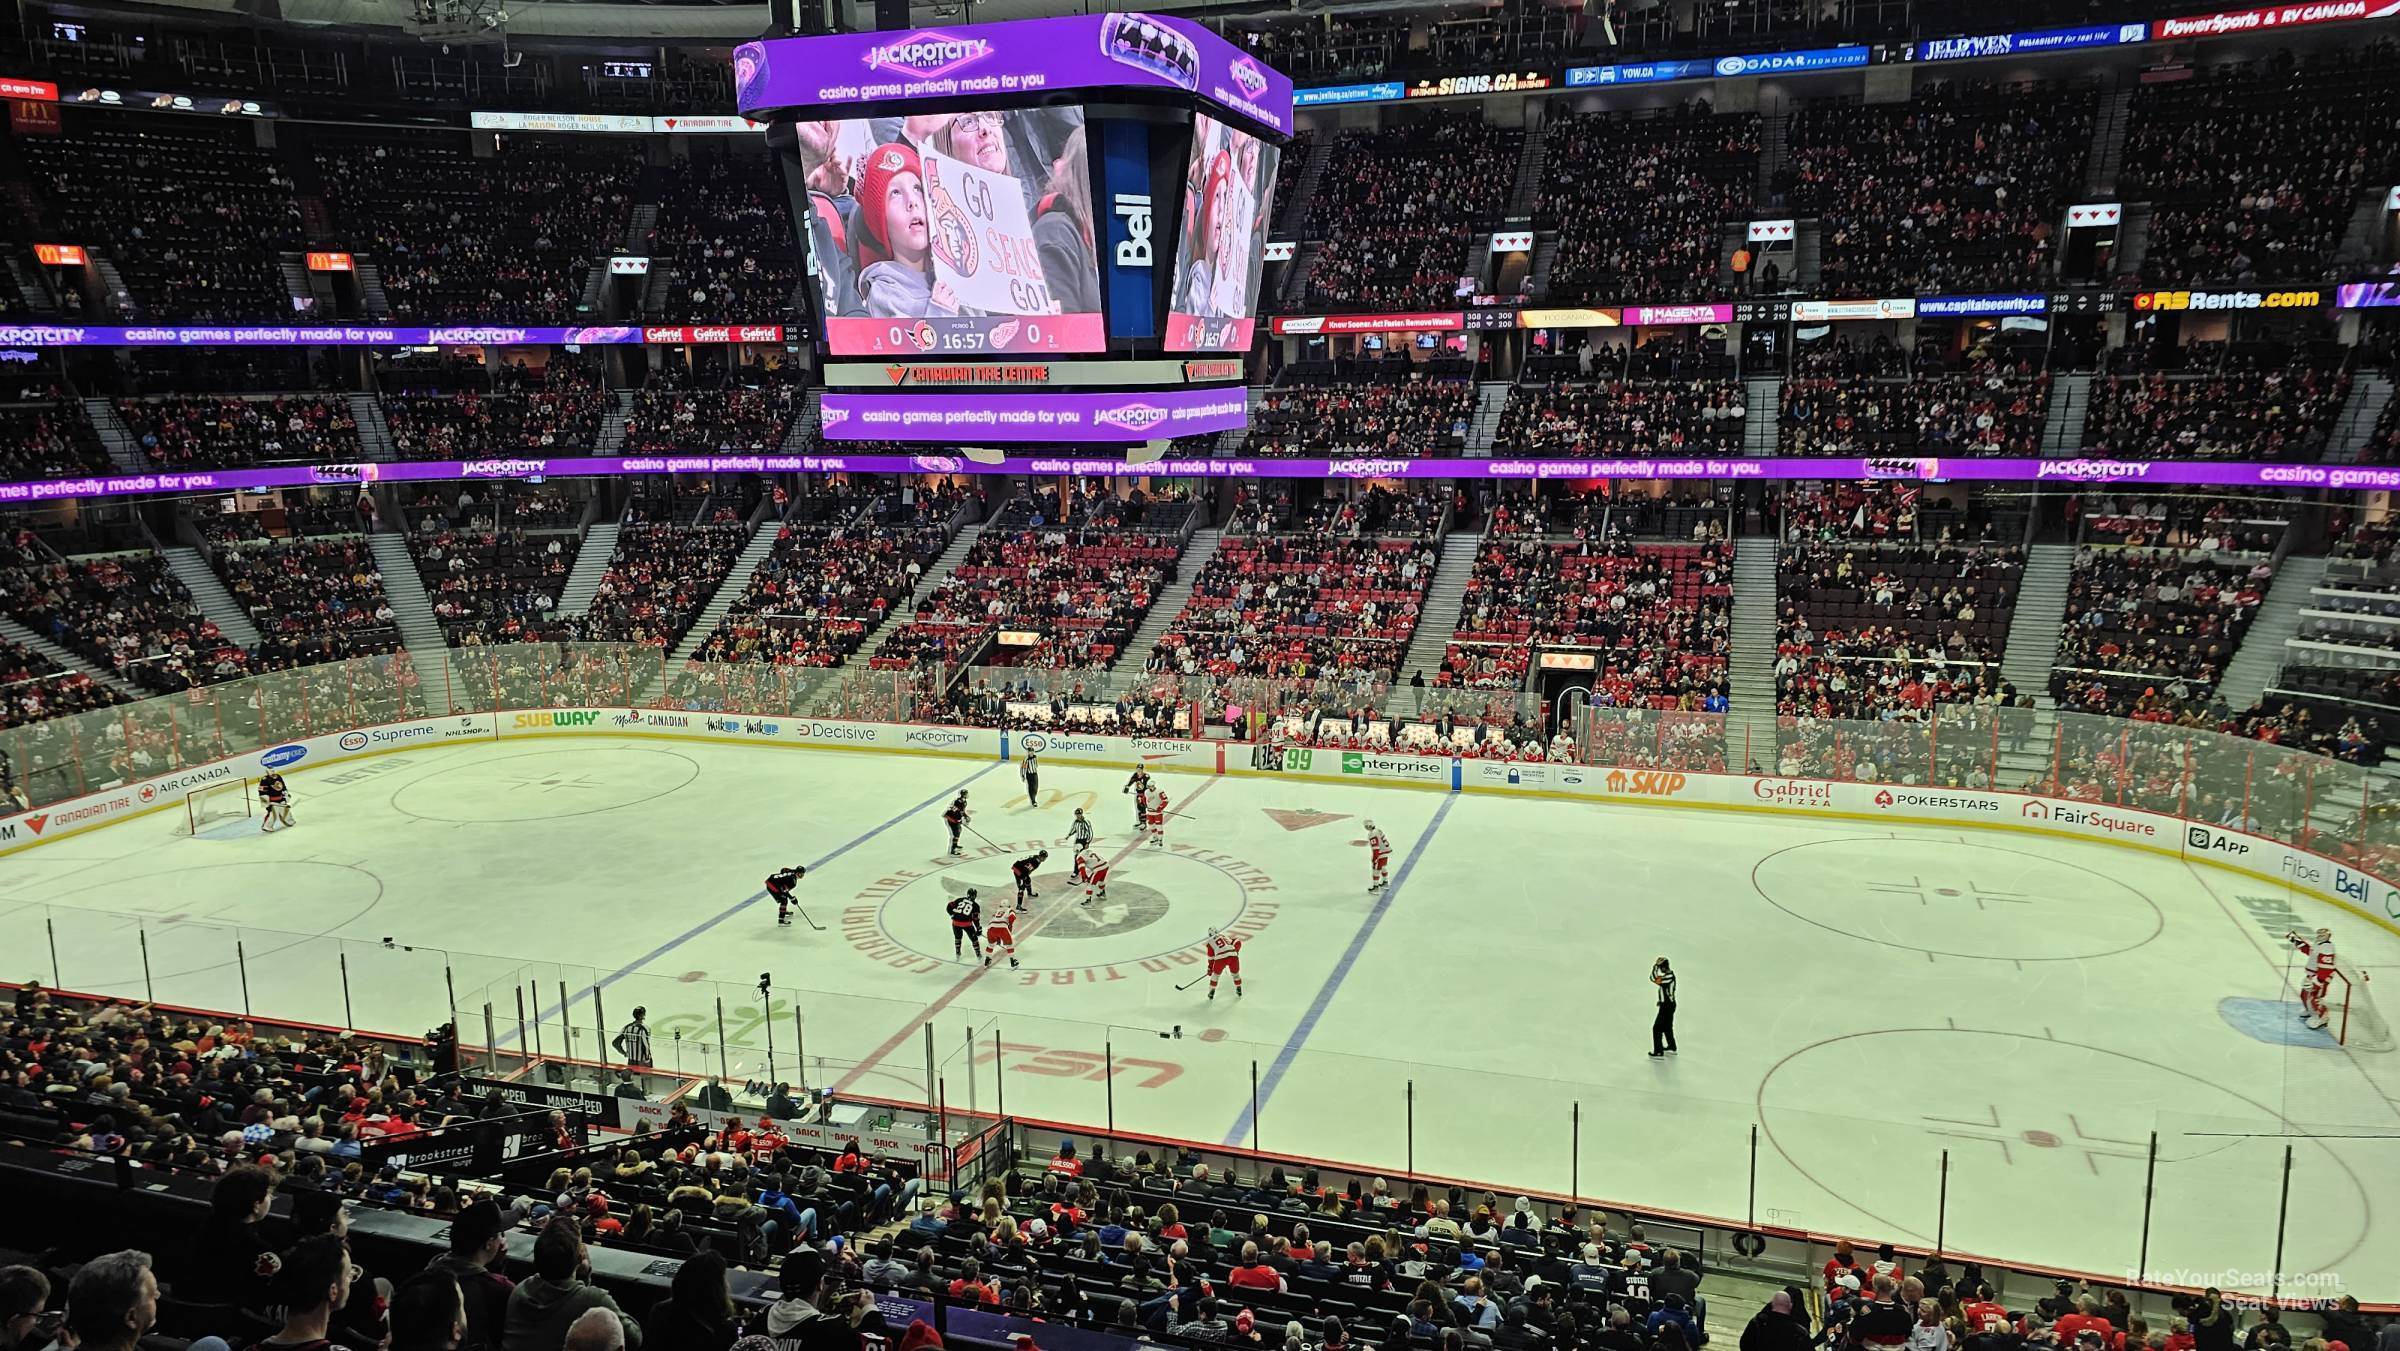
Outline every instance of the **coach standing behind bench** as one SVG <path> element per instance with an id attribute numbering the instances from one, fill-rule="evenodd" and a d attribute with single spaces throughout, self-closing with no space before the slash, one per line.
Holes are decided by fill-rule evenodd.
<path id="1" fill-rule="evenodd" d="M 1649 977 L 1656 990 L 1656 1010 L 1653 1026 L 1653 1049 L 1649 1054 L 1653 1059 L 1676 1052 L 1674 1022 L 1677 1004 L 1677 978 L 1666 957 L 1662 956 L 1655 960 Z"/>

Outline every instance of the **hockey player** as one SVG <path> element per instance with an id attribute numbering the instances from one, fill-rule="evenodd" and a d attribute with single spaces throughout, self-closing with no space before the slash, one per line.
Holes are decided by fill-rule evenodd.
<path id="1" fill-rule="evenodd" d="M 285 779 L 279 772 L 268 770 L 258 779 L 257 790 L 263 809 L 261 833 L 281 827 L 289 827 L 293 825 L 289 791 Z"/>
<path id="2" fill-rule="evenodd" d="M 970 820 L 967 804 L 967 793 L 962 789 L 942 817 L 949 831 L 949 842 L 948 855 L 961 856 L 961 832 Z"/>
<path id="3" fill-rule="evenodd" d="M 1208 962 L 1207 971 L 1209 992 L 1208 996 L 1212 1001 L 1217 991 L 1220 974 L 1231 974 L 1237 999 L 1243 994 L 1239 953 L 1242 943 L 1240 937 L 1230 932 L 1211 928 L 1205 946 Z"/>
<path id="4" fill-rule="evenodd" d="M 981 938 L 982 918 L 977 891 L 970 887 L 963 896 L 954 898 L 947 903 L 946 909 L 953 927 L 954 947 L 954 958 L 962 957 L 965 948 L 972 945 L 979 959 L 984 956 Z"/>
<path id="5" fill-rule="evenodd" d="M 2313 1029 L 2323 1029 L 2328 1025 L 2327 994 L 2338 964 L 2331 929 L 2320 927 L 2315 932 L 2313 943 L 2295 930 L 2286 932 L 2285 938 L 2303 956 L 2312 959 L 2304 974 L 2301 995 L 2305 1025 Z"/>
<path id="6" fill-rule="evenodd" d="M 1094 838 L 1094 831 L 1082 808 L 1076 808 L 1068 837 L 1075 851 L 1079 854 L 1090 849 Z"/>
<path id="7" fill-rule="evenodd" d="M 1010 866 L 1015 882 L 1017 902 L 1021 902 L 1039 896 L 1032 884 L 1035 874 L 1048 857 L 1046 849 L 1020 859 Z"/>
<path id="8" fill-rule="evenodd" d="M 1096 851 L 1085 851 L 1076 857 L 1073 878 L 1084 885 L 1084 893 L 1081 904 L 1087 906 L 1095 899 L 1106 900 L 1109 865 Z"/>
<path id="9" fill-rule="evenodd" d="M 983 966 L 990 967 L 993 957 L 1007 955 L 1010 968 L 1015 969 L 1020 965 L 1014 949 L 1013 930 L 1019 920 L 1019 913 L 1012 903 L 994 918 L 986 933 L 988 948 L 983 958 Z"/>
<path id="10" fill-rule="evenodd" d="M 1388 882 L 1388 870 L 1391 854 L 1391 847 L 1388 839 L 1371 820 L 1364 823 L 1369 833 L 1367 843 L 1370 852 L 1371 878 L 1367 889 L 1372 892 L 1384 889 Z"/>
<path id="11" fill-rule="evenodd" d="M 1134 832 L 1138 836 L 1142 833 L 1146 819 L 1145 805 L 1152 787 L 1152 781 L 1145 768 L 1136 767 L 1122 791 L 1132 795 L 1134 800 Z"/>
<path id="12" fill-rule="evenodd" d="M 790 924 L 789 912 L 793 904 L 794 891 L 798 882 L 806 876 L 806 868 L 801 865 L 793 865 L 777 871 L 765 880 L 765 889 L 776 902 L 778 926 L 786 926 Z"/>
<path id="13" fill-rule="evenodd" d="M 1150 790 L 1148 802 L 1144 815 L 1146 828 L 1153 848 L 1164 847 L 1164 833 L 1167 814 L 1168 799 L 1162 787 L 1155 787 Z"/>

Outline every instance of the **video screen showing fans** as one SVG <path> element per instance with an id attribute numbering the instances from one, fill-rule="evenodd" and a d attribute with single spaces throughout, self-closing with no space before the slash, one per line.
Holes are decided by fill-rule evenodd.
<path id="1" fill-rule="evenodd" d="M 800 122 L 796 135 L 809 198 L 808 267 L 834 356 L 1097 352 L 1105 347 L 1083 111 L 1069 107 Z"/>
<path id="2" fill-rule="evenodd" d="M 1257 138 L 1201 113 L 1195 116 L 1181 233 L 1178 238 L 1165 348 L 1170 351 L 1246 351 L 1251 343 L 1279 151 Z"/>

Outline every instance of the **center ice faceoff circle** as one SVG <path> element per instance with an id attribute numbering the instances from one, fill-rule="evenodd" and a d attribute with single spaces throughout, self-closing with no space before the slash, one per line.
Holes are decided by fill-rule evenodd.
<path id="1" fill-rule="evenodd" d="M 2153 900 L 2132 886 L 2093 869 L 2013 847 L 1939 839 L 1876 837 L 1811 841 L 1777 850 L 1752 868 L 1753 883 L 1760 897 L 1796 918 L 1848 937 L 1943 957 L 1999 961 L 2081 960 L 2113 955 L 2145 944 L 2164 930 L 2164 916 Z"/>
<path id="2" fill-rule="evenodd" d="M 1072 879 L 1071 849 L 1053 843 L 1026 841 L 928 861 L 878 879 L 857 893 L 844 912 L 843 933 L 849 944 L 867 956 L 918 971 L 956 964 L 946 904 L 972 889 L 978 893 L 987 923 L 1015 896 L 1010 864 L 1037 848 L 1051 854 L 1032 881 L 1036 896 L 1026 904 L 1018 932 L 1019 955 L 1028 969 L 1059 971 L 1116 967 L 1169 970 L 1196 956 L 1210 928 L 1234 929 L 1248 939 L 1266 927 L 1275 913 L 1273 878 L 1264 869 L 1230 854 L 1187 845 L 1129 851 L 1111 870 L 1106 898 L 1084 903 L 1082 885 Z"/>

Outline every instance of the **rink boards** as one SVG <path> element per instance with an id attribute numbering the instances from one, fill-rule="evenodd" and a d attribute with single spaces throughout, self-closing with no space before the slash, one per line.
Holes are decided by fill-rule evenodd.
<path id="1" fill-rule="evenodd" d="M 637 737 L 1014 761 L 1035 753 L 1045 765 L 1156 769 L 1189 773 L 1275 776 L 1344 784 L 1410 787 L 1433 791 L 1531 795 L 1572 800 L 1901 824 L 1957 826 L 2094 840 L 2205 863 L 2313 897 L 2400 935 L 2400 885 L 2337 860 L 2267 838 L 2161 813 L 2032 794 L 1659 770 L 1637 770 L 1324 749 L 1288 749 L 1274 765 L 1247 743 L 730 715 L 678 710 L 559 708 L 419 719 L 319 735 L 104 789 L 0 821 L 0 855 L 182 804 L 187 793 L 277 768 L 292 776 L 302 794 L 316 771 L 371 756 L 465 741 L 569 737 Z"/>

